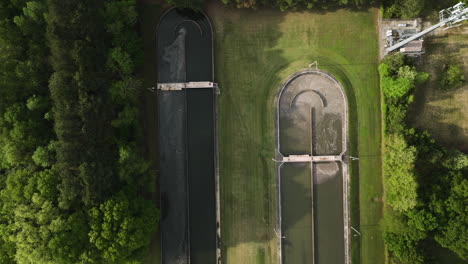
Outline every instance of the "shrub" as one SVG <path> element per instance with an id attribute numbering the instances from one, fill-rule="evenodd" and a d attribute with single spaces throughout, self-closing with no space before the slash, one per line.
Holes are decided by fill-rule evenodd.
<path id="1" fill-rule="evenodd" d="M 451 64 L 443 71 L 442 76 L 440 82 L 440 88 L 446 90 L 453 88 L 456 88 L 462 85 L 465 79 L 461 65 L 455 64 Z"/>

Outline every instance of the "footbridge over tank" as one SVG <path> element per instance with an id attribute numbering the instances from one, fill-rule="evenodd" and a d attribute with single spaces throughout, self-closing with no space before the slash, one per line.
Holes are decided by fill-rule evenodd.
<path id="1" fill-rule="evenodd" d="M 302 155 L 289 155 L 291 156 L 283 157 L 283 158 L 281 162 L 285 163 L 292 162 L 331 162 L 342 161 L 342 157 L 340 156 L 332 156 L 334 155 L 328 156 L 322 156 Z"/>

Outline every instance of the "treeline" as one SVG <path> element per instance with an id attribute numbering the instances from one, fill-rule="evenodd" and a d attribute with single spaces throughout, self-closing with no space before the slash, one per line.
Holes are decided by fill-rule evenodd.
<path id="1" fill-rule="evenodd" d="M 252 8 L 271 7 L 278 8 L 283 11 L 289 10 L 306 9 L 317 9 L 321 10 L 342 7 L 359 7 L 368 6 L 375 3 L 375 0 L 218 0 L 227 5 L 234 6 L 238 8 Z M 202 9 L 206 1 L 207 0 L 166 0 L 167 3 L 173 5 L 180 7 L 184 7 L 196 9 Z"/>
<path id="2" fill-rule="evenodd" d="M 442 1 L 436 0 L 382 0 L 381 13 L 384 18 L 401 18 L 405 19 L 416 18 L 420 16 L 425 13 L 439 11 L 445 9 L 454 5 L 460 2 L 468 3 L 468 0 L 446 0 Z"/>
<path id="3" fill-rule="evenodd" d="M 140 132 L 137 125 L 138 115 L 137 100 L 142 82 L 136 78 L 136 71 L 142 60 L 141 40 L 137 33 L 137 19 L 135 0 L 1 0 L 0 6 L 0 140 L 0 263 L 138 263 L 145 256 L 152 233 L 156 230 L 159 213 L 152 203 L 142 198 L 141 193 L 148 191 L 153 173 L 148 162 L 141 157 L 137 148 Z"/>
<path id="4" fill-rule="evenodd" d="M 302 8 L 313 9 L 326 9 L 339 7 L 352 6 L 359 7 L 372 4 L 376 1 L 372 0 L 330 0 L 326 1 L 322 0 L 222 0 L 223 4 L 234 5 L 239 8 L 255 8 L 265 6 L 276 7 L 283 11 L 285 10 L 304 9 Z"/>
<path id="5" fill-rule="evenodd" d="M 432 11 L 438 11 L 454 5 L 461 1 L 467 3 L 468 0 L 447 0 L 443 1 L 433 0 L 385 0 L 381 1 L 371 0 L 218 0 L 227 5 L 239 8 L 253 8 L 270 7 L 277 8 L 283 11 L 290 10 L 312 9 L 317 10 L 325 10 L 335 8 L 359 8 L 368 7 L 377 3 L 381 3 L 380 9 L 383 18 L 404 18 L 402 19 L 416 18 L 425 13 L 427 14 Z M 205 0 L 165 0 L 169 4 L 183 8 L 202 9 L 207 1 Z"/>
<path id="6" fill-rule="evenodd" d="M 422 263 L 436 263 L 433 255 L 427 247 L 435 241 L 441 246 L 451 250 L 464 260 L 468 259 L 468 226 L 466 205 L 468 201 L 468 155 L 455 150 L 448 150 L 438 145 L 427 132 L 408 127 L 405 122 L 408 106 L 413 100 L 413 92 L 415 86 L 427 80 L 429 74 L 416 71 L 410 60 L 400 53 L 388 55 L 379 67 L 383 97 L 383 109 L 385 120 L 384 177 L 385 193 L 385 213 L 382 222 L 385 243 L 389 251 L 391 263 L 415 264 Z"/>

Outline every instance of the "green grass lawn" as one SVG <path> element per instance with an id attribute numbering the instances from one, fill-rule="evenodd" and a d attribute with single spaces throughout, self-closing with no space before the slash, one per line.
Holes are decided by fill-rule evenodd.
<path id="1" fill-rule="evenodd" d="M 215 36 L 215 77 L 221 88 L 218 107 L 218 120 L 220 165 L 222 245 L 225 263 L 277 263 L 277 240 L 273 230 L 277 217 L 276 176 L 274 162 L 275 98 L 283 82 L 294 72 L 304 68 L 314 61 L 318 61 L 320 68 L 333 74 L 346 89 L 349 102 L 350 122 L 350 147 L 352 156 L 360 156 L 359 163 L 352 162 L 352 225 L 361 232 L 362 236 L 352 237 L 354 263 L 371 264 L 384 263 L 384 246 L 378 225 L 382 211 L 381 142 L 381 126 L 380 95 L 377 70 L 378 56 L 376 25 L 377 9 L 359 12 L 347 10 L 324 13 L 298 12 L 284 12 L 265 10 L 240 10 L 227 8 L 213 2 L 207 11 L 213 21 Z"/>

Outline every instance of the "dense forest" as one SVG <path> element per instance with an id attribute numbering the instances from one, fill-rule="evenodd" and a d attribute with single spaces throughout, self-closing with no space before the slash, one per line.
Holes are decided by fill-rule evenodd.
<path id="1" fill-rule="evenodd" d="M 136 3 L 132 0 L 87 0 L 73 1 L 51 0 L 1 0 L 0 6 L 0 171 L 0 263 L 131 263 L 140 262 L 146 253 L 150 238 L 157 226 L 159 212 L 150 201 L 143 199 L 142 194 L 149 189 L 152 173 L 148 162 L 141 157 L 136 143 L 140 135 L 137 125 L 138 116 L 137 99 L 141 81 L 136 78 L 136 71 L 142 60 L 141 41 L 137 33 Z"/>
<path id="2" fill-rule="evenodd" d="M 468 259 L 468 236 L 466 212 L 466 206 L 468 202 L 468 155 L 456 150 L 449 150 L 442 147 L 425 131 L 419 131 L 404 124 L 408 107 L 413 100 L 413 93 L 415 86 L 425 81 L 428 77 L 427 73 L 417 72 L 409 59 L 399 52 L 385 58 L 379 68 L 383 98 L 383 109 L 385 120 L 384 179 L 385 191 L 385 212 L 382 226 L 386 245 L 391 254 L 392 263 L 414 264 L 423 263 L 436 263 L 433 256 L 428 247 L 433 241 L 446 248 L 451 250 L 464 260 Z"/>

